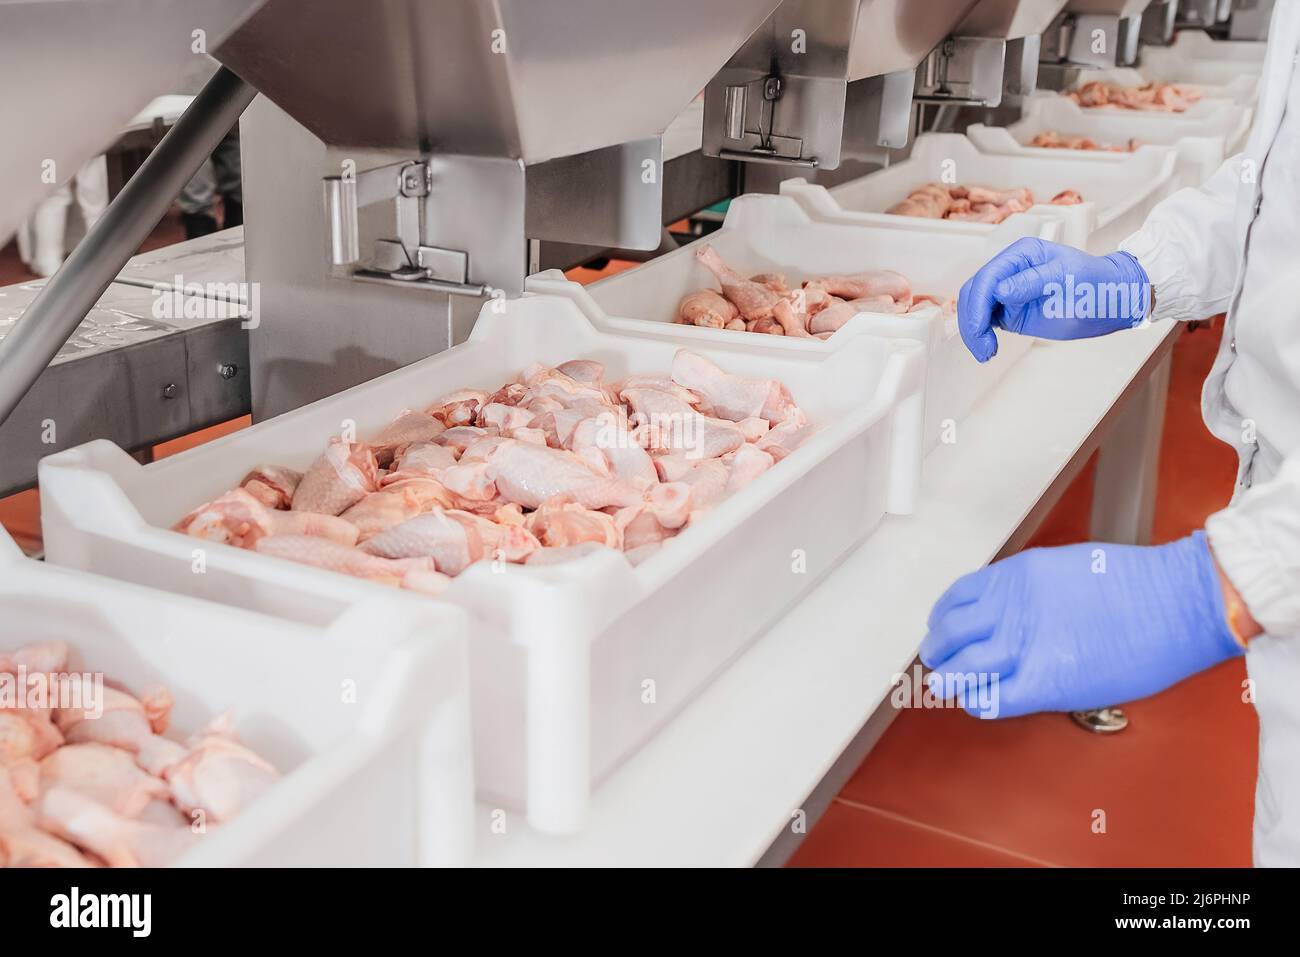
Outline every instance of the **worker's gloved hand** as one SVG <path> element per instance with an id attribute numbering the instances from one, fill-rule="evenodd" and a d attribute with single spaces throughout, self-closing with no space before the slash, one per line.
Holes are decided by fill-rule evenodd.
<path id="1" fill-rule="evenodd" d="M 997 353 L 996 326 L 1021 334 L 1049 339 L 1076 339 L 1098 336 L 1137 325 L 1149 310 L 1151 283 L 1135 257 L 1121 251 L 1100 258 L 1068 246 L 1028 237 L 1017 240 L 984 265 L 961 289 L 958 300 L 958 326 L 966 346 L 978 361 L 985 362 Z"/>
<path id="2" fill-rule="evenodd" d="M 934 671 L 926 678 L 937 697 L 954 700 L 975 716 L 1006 717 L 1041 711 L 1083 710 L 1108 706 L 1147 696 L 1243 651 L 1228 628 L 1220 580 L 1204 533 L 1158 547 L 1088 544 L 1025 551 L 960 579 L 936 602 L 920 652 L 921 661 Z"/>

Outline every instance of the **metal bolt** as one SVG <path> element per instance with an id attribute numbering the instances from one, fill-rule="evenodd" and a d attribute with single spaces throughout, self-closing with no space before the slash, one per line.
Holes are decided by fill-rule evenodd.
<path id="1" fill-rule="evenodd" d="M 1122 731 L 1128 727 L 1129 721 L 1122 709 L 1115 707 L 1110 707 L 1092 710 L 1071 712 L 1071 718 L 1081 727 L 1094 733 L 1103 734 L 1110 734 Z"/>
<path id="2" fill-rule="evenodd" d="M 219 366 L 219 374 L 222 378 L 227 380 L 232 379 L 237 376 L 239 369 L 237 365 L 232 363 L 224 363 Z"/>
<path id="3" fill-rule="evenodd" d="M 173 399 L 179 394 L 179 390 L 176 384 L 173 383 L 169 383 L 162 387 L 162 397 L 165 399 Z"/>

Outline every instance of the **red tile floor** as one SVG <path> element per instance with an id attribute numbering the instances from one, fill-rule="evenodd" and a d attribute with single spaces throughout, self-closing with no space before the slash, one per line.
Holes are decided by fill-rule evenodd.
<path id="1" fill-rule="evenodd" d="M 955 710 L 902 711 L 795 855 L 791 866 L 1249 866 L 1257 729 L 1254 711 L 1240 700 L 1244 668 L 1239 660 L 1215 668 L 1157 696 L 1126 706 L 1132 725 L 1120 735 L 1103 738 L 1086 733 L 1058 714 L 982 722 Z M 1228 500 L 1235 471 L 1234 455 L 1205 432 L 1199 413 L 1200 386 L 1211 365 L 1219 337 L 1218 327 L 1203 327 L 1184 335 L 1176 347 L 1160 466 L 1160 499 L 1154 524 L 1157 542 L 1187 535 Z M 1033 545 L 1053 545 L 1086 540 L 1092 478 L 1091 466 L 1076 480 L 1039 531 Z M 34 491 L 0 500 L 0 522 L 29 548 L 39 547 L 39 511 Z M 247 424 L 244 418 L 156 447 L 159 457 L 213 438 Z M 0 251 L 0 284 L 28 279 L 11 246 Z M 145 249 L 180 240 L 175 217 L 165 221 Z M 607 271 L 575 270 L 572 277 L 585 282 L 625 267 L 614 262 Z M 1104 813 L 1105 831 L 1095 830 L 1098 811 Z"/>

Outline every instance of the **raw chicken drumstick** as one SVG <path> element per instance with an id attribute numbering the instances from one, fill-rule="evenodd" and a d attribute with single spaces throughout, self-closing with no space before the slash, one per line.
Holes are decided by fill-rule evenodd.
<path id="1" fill-rule="evenodd" d="M 883 297 L 910 304 L 912 297 L 911 283 L 902 274 L 889 270 L 880 270 L 849 276 L 825 276 L 809 281 L 808 286 L 816 286 L 832 296 L 848 300 L 856 300 Z"/>
<path id="2" fill-rule="evenodd" d="M 0 867 L 164 866 L 173 862 L 200 838 L 191 821 L 215 826 L 237 815 L 278 779 L 275 768 L 236 740 L 229 715 L 220 716 L 184 744 L 161 736 L 169 723 L 173 697 L 167 689 L 156 686 L 137 696 L 104 678 L 103 684 L 83 673 L 66 671 L 70 651 L 63 641 L 44 641 L 0 655 L 0 670 L 35 680 L 59 678 L 59 693 L 52 708 L 7 707 L 0 711 Z"/>
<path id="3" fill-rule="evenodd" d="M 168 827 L 147 823 L 121 815 L 100 803 L 75 791 L 57 787 L 45 793 L 36 805 L 37 820 L 42 828 L 100 858 L 111 867 L 160 867 L 172 863 L 198 840 L 200 836 L 186 827 Z"/>
<path id="4" fill-rule="evenodd" d="M 67 788 L 82 794 L 127 817 L 136 817 L 155 799 L 169 799 L 171 792 L 164 780 L 141 770 L 130 751 L 97 743 L 67 745 L 56 750 L 44 758 L 40 765 L 40 787 L 43 792 L 55 787 Z"/>
<path id="5" fill-rule="evenodd" d="M 471 566 L 482 561 L 539 564 L 579 558 L 593 547 L 620 549 L 634 562 L 642 560 L 721 501 L 758 478 L 785 450 L 772 439 L 783 422 L 807 423 L 784 384 L 729 375 L 708 360 L 682 349 L 669 372 L 639 372 L 619 381 L 607 381 L 604 364 L 592 359 L 574 359 L 553 367 L 535 363 L 493 392 L 466 388 L 443 396 L 421 410 L 404 409 L 369 442 L 335 439 L 299 480 L 292 470 L 260 465 L 239 487 L 195 509 L 175 527 L 186 534 L 394 587 L 438 595 Z M 728 296 L 705 290 L 683 302 L 683 312 L 704 323 L 748 325 L 785 323 L 791 336 L 809 337 L 808 316 L 837 300 L 822 287 L 789 289 L 784 277 L 767 273 L 745 280 L 705 249 L 702 259 L 718 271 Z M 116 740 L 103 742 L 149 754 L 146 771 L 160 762 L 137 714 L 114 717 Z M 912 296 L 905 280 L 893 272 L 831 278 L 835 290 L 870 288 Z"/>
<path id="6" fill-rule="evenodd" d="M 13 783 L 8 769 L 0 763 L 0 867 L 30 868 L 65 867 L 90 867 L 94 864 L 69 843 L 37 826 L 36 816 L 19 795 Z"/>
<path id="7" fill-rule="evenodd" d="M 303 476 L 294 492 L 291 508 L 298 510 L 336 516 L 377 488 L 378 479 L 375 453 L 371 447 L 335 439 L 330 442 L 326 451 Z"/>
<path id="8" fill-rule="evenodd" d="M 1091 80 L 1065 95 L 1084 108 L 1113 109 L 1124 109 L 1146 111 L 1183 112 L 1203 97 L 1200 91 L 1192 87 L 1176 84 L 1149 84 L 1138 86 L 1124 86 Z"/>
<path id="9" fill-rule="evenodd" d="M 740 317 L 748 322 L 770 317 L 780 296 L 767 285 L 744 278 L 731 269 L 710 245 L 705 244 L 696 251 L 697 258 L 718 280 L 724 296 L 737 308 Z"/>
<path id="10" fill-rule="evenodd" d="M 724 328 L 739 316 L 739 310 L 731 301 L 713 290 L 702 290 L 686 295 L 679 304 L 678 321 L 685 324 L 711 328 Z"/>
<path id="11" fill-rule="evenodd" d="M 886 212 L 897 215 L 997 224 L 1016 213 L 1028 211 L 1035 203 L 1035 198 L 1031 190 L 1025 187 L 998 189 L 976 185 L 966 186 L 929 183 L 912 192 L 908 197 L 891 207 Z M 1078 193 L 1067 189 L 1052 200 L 1052 204 L 1062 204 L 1060 196 L 1078 197 Z M 949 198 L 947 203 L 938 202 L 936 198 L 942 190 Z"/>
<path id="12" fill-rule="evenodd" d="M 872 270 L 850 275 L 830 275 L 807 279 L 797 288 L 791 289 L 784 276 L 764 272 L 744 281 L 738 271 L 726 264 L 712 247 L 705 243 L 695 254 L 719 279 L 723 293 L 708 289 L 689 294 L 679 308 L 677 323 L 798 338 L 827 338 L 860 312 L 903 314 L 926 307 L 929 302 L 948 306 L 937 297 L 917 295 L 906 277 L 892 270 Z M 916 215 L 942 215 L 954 203 L 946 188 L 932 183 L 916 193 Z M 984 201 L 995 197 L 990 191 L 975 194 Z M 732 313 L 715 304 L 720 300 L 729 304 Z M 971 208 L 969 199 L 962 199 L 966 209 Z M 734 312 L 738 318 L 723 321 Z M 713 304 L 705 315 L 706 304 Z"/>
<path id="13" fill-rule="evenodd" d="M 1137 138 L 1131 138 L 1123 145 L 1101 145 L 1088 136 L 1061 134 L 1054 130 L 1048 130 L 1039 133 L 1029 142 L 1029 146 L 1040 148 L 1114 152 L 1134 152 L 1141 144 Z"/>
<path id="14" fill-rule="evenodd" d="M 236 740 L 229 715 L 221 715 L 188 741 L 186 756 L 166 770 L 166 777 L 174 804 L 187 815 L 204 814 L 207 823 L 216 824 L 230 820 L 269 788 L 279 778 L 275 768 Z"/>

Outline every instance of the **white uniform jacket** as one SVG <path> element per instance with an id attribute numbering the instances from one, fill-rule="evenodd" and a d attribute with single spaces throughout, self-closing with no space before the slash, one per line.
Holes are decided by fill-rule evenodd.
<path id="1" fill-rule="evenodd" d="M 1206 529 L 1216 556 L 1266 634 L 1252 642 L 1246 657 L 1260 723 L 1260 772 L 1256 794 L 1254 857 L 1257 865 L 1300 865 L 1300 74 L 1296 63 L 1300 45 L 1300 0 L 1279 0 L 1271 23 L 1255 124 L 1244 153 L 1232 158 L 1200 189 L 1183 189 L 1157 206 L 1143 227 L 1120 246 L 1139 260 L 1153 284 L 1156 300 L 1152 321 L 1203 319 L 1226 311 L 1227 323 L 1220 351 L 1202 392 L 1203 415 L 1212 433 L 1238 450 L 1241 465 L 1233 505 L 1209 518 Z"/>

